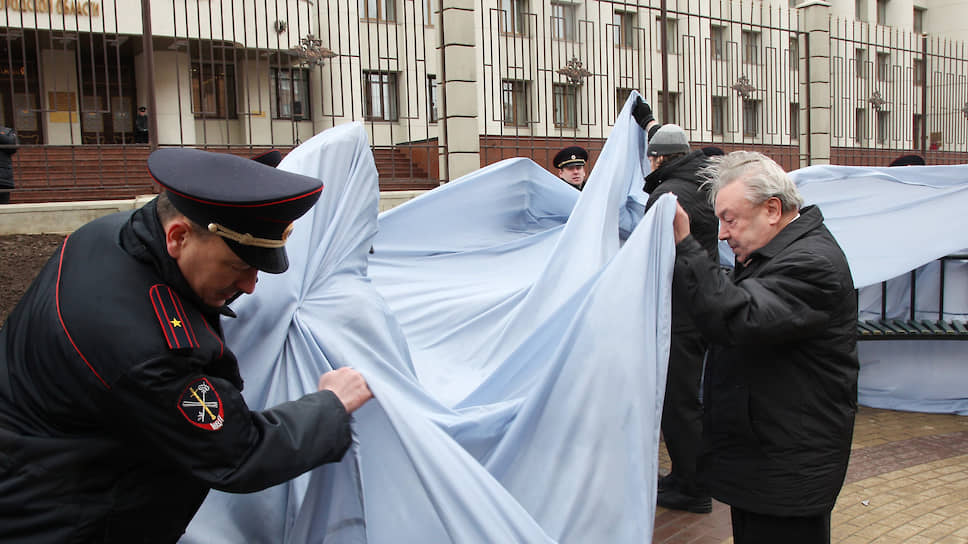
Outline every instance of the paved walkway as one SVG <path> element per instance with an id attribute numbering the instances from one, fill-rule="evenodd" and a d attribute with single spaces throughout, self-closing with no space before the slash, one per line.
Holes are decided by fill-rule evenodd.
<path id="1" fill-rule="evenodd" d="M 861 406 L 856 420 L 852 452 L 845 483 L 832 514 L 832 542 L 839 544 L 968 544 L 968 416 L 914 413 L 875 409 Z M 658 508 L 656 514 L 654 544 L 723 544 L 732 542 L 728 507 L 714 500 L 712 514 L 700 515 Z M 668 471 L 669 464 L 664 445 L 660 445 L 660 466 L 663 473 Z"/>

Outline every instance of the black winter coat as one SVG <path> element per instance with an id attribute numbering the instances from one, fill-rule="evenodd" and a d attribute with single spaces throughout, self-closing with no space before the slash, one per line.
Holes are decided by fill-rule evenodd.
<path id="1" fill-rule="evenodd" d="M 780 516 L 808 516 L 830 511 L 843 484 L 849 457 L 857 398 L 856 301 L 850 272 L 843 252 L 824 224 L 820 210 L 811 205 L 764 247 L 753 252 L 745 265 L 738 263 L 731 278 L 725 277 L 691 236 L 677 245 L 676 274 L 688 284 L 691 311 L 704 337 L 711 343 L 707 356 L 704 390 L 703 450 L 699 464 L 700 475 L 714 497 L 726 503 L 749 511 Z"/>
<path id="2" fill-rule="evenodd" d="M 0 331 L 0 541 L 42 543 L 99 542 L 176 542 L 211 488 L 231 492 L 250 492 L 279 484 L 325 462 L 340 460 L 351 442 L 349 418 L 338 398 L 330 391 L 316 392 L 264 411 L 249 411 L 241 394 L 242 382 L 234 354 L 224 344 L 218 315 L 234 315 L 229 308 L 212 309 L 197 299 L 166 250 L 154 201 L 139 210 L 100 218 L 73 233 L 46 265 Z"/>
<path id="3" fill-rule="evenodd" d="M 645 210 L 649 210 L 662 194 L 671 193 L 676 195 L 677 199 L 689 216 L 692 235 L 698 240 L 713 262 L 718 262 L 718 220 L 708 199 L 708 192 L 701 188 L 702 182 L 699 178 L 699 171 L 706 163 L 708 158 L 701 150 L 697 150 L 664 164 L 646 176 L 644 190 L 649 196 Z M 695 330 L 688 312 L 683 310 L 686 302 L 678 281 L 674 276 L 673 285 L 672 330 L 678 332 Z"/>

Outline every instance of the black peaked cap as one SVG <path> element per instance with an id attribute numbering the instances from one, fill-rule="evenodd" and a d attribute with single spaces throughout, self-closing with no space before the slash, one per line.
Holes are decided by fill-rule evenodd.
<path id="1" fill-rule="evenodd" d="M 920 155 L 916 154 L 906 154 L 898 157 L 891 162 L 889 166 L 891 167 L 900 166 L 912 166 L 925 165 L 925 161 Z"/>
<path id="2" fill-rule="evenodd" d="M 251 159 L 263 164 L 273 167 L 277 167 L 282 160 L 282 156 L 281 152 L 275 149 L 271 150 L 252 157 Z"/>
<path id="3" fill-rule="evenodd" d="M 165 188 L 174 207 L 188 218 L 222 237 L 230 248 L 249 265 L 269 273 L 282 273 L 289 267 L 284 245 L 292 229 L 292 223 L 313 207 L 320 195 L 323 185 L 318 179 L 277 169 L 257 161 L 224 153 L 216 153 L 194 149 L 173 148 L 154 151 L 148 158 L 148 169 L 152 177 Z"/>
<path id="4" fill-rule="evenodd" d="M 563 149 L 556 154 L 554 158 L 554 163 L 555 167 L 560 169 L 572 164 L 579 165 L 584 165 L 588 159 L 588 153 L 584 148 L 577 146 L 571 146 Z"/>

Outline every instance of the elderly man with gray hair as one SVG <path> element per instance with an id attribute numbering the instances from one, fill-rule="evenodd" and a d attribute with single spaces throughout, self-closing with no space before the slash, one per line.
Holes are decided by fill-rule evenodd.
<path id="1" fill-rule="evenodd" d="M 795 185 L 780 166 L 763 154 L 740 151 L 712 158 L 707 172 L 710 197 L 720 222 L 718 239 L 727 241 L 737 257 L 732 277 L 725 276 L 690 233 L 688 214 L 679 206 L 674 222 L 677 251 L 675 273 L 689 288 L 689 310 L 710 346 L 707 355 L 704 389 L 703 447 L 699 463 L 700 476 L 713 497 L 731 506 L 734 543 L 830 543 L 830 515 L 846 474 L 856 408 L 858 365 L 856 345 L 856 298 L 845 255 L 825 225 L 818 207 L 805 207 Z"/>

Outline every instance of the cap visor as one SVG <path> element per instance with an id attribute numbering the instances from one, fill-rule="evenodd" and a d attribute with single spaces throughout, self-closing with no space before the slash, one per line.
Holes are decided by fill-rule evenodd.
<path id="1" fill-rule="evenodd" d="M 266 248 L 243 245 L 231 240 L 222 238 L 225 242 L 233 251 L 240 258 L 245 262 L 261 271 L 273 274 L 277 274 L 285 272 L 288 268 L 289 264 L 286 252 L 284 247 L 276 248 Z"/>

